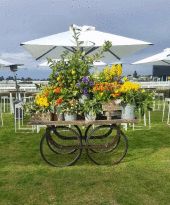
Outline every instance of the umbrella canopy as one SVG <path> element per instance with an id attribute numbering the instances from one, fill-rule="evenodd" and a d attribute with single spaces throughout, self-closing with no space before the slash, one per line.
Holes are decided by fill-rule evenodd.
<path id="1" fill-rule="evenodd" d="M 163 50 L 163 52 L 157 54 L 143 59 L 139 61 L 137 61 L 131 64 L 142 64 L 157 65 L 170 65 L 170 48 L 167 48 Z"/>
<path id="2" fill-rule="evenodd" d="M 41 38 L 21 43 L 21 45 L 29 51 L 36 60 L 49 57 L 53 59 L 60 58 L 61 54 L 66 50 L 70 52 L 70 53 L 74 52 L 77 45 L 75 40 L 73 36 L 75 29 L 79 34 L 79 40 L 81 43 L 81 47 L 85 52 L 86 55 L 90 54 L 94 54 L 100 50 L 106 40 L 112 42 L 112 46 L 102 59 L 105 62 L 112 62 L 120 60 L 121 58 L 129 55 L 152 44 L 148 42 L 143 41 L 125 37 L 108 33 L 106 33 L 95 30 L 95 27 L 89 26 L 84 26 L 80 27 L 76 25 L 72 25 L 68 31 L 56 34 Z"/>
<path id="3" fill-rule="evenodd" d="M 13 72 L 17 71 L 18 67 L 18 66 L 22 66 L 24 64 L 15 64 L 4 60 L 0 59 L 0 68 L 7 68 L 5 67 L 11 68 L 9 69 Z"/>
<path id="4" fill-rule="evenodd" d="M 0 60 L 0 67 L 10 66 L 12 63 L 5 61 L 1 59 Z"/>
<path id="5" fill-rule="evenodd" d="M 108 64 L 102 61 L 95 61 L 93 64 L 93 66 L 105 66 Z M 46 61 L 44 62 L 39 64 L 40 67 L 49 67 L 48 61 Z M 55 62 L 60 61 L 60 59 L 53 59 Z M 67 61 L 67 59 L 64 60 Z"/>

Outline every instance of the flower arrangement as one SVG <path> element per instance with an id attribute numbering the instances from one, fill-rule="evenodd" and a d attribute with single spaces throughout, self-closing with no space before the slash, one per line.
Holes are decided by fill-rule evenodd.
<path id="1" fill-rule="evenodd" d="M 72 99 L 68 101 L 64 101 L 60 106 L 61 112 L 64 113 L 75 114 L 73 113 L 78 114 L 80 110 L 80 105 L 78 101 L 79 100 L 74 99 Z"/>
<path id="2" fill-rule="evenodd" d="M 151 91 L 142 89 L 138 83 L 131 82 L 129 81 L 125 81 L 121 86 L 119 91 L 120 93 L 120 97 L 122 106 L 125 106 L 129 104 L 129 105 L 133 105 L 135 108 L 136 109 L 140 109 L 142 115 L 143 115 L 145 110 L 148 109 L 150 109 L 151 111 L 153 97 L 153 93 Z"/>
<path id="3" fill-rule="evenodd" d="M 34 109 L 46 112 L 50 111 L 51 112 L 59 111 L 61 113 L 68 113 L 72 114 L 83 113 L 94 113 L 96 114 L 102 112 L 102 104 L 110 101 L 117 100 L 121 101 L 121 105 L 132 104 L 138 108 L 142 108 L 143 111 L 145 106 L 147 108 L 152 97 L 150 93 L 141 89 L 139 84 L 132 82 L 128 81 L 126 77 L 122 77 L 122 65 L 118 64 L 109 66 L 106 66 L 103 70 L 97 77 L 93 74 L 91 74 L 89 70 L 92 65 L 94 61 L 98 60 L 102 57 L 103 53 L 109 49 L 111 45 L 110 42 L 106 42 L 103 46 L 102 51 L 94 55 L 88 55 L 80 48 L 81 42 L 78 41 L 79 34 L 74 31 L 74 38 L 77 43 L 77 47 L 74 53 L 70 55 L 65 51 L 58 62 L 48 59 L 49 66 L 51 67 L 52 71 L 49 77 L 49 84 L 46 86 L 41 88 L 41 90 L 35 98 Z"/>

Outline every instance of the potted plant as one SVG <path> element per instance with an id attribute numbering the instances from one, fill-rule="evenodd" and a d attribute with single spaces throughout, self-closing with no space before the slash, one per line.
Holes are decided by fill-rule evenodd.
<path id="1" fill-rule="evenodd" d="M 60 107 L 62 112 L 64 115 L 65 122 L 66 121 L 73 121 L 77 120 L 77 115 L 79 111 L 80 107 L 79 109 L 79 104 L 78 100 L 74 99 L 69 99 L 71 100 L 68 100 L 62 103 Z"/>
<path id="2" fill-rule="evenodd" d="M 136 109 L 140 109 L 142 115 L 143 115 L 146 109 L 151 109 L 152 95 L 152 93 L 143 89 L 141 89 L 139 84 L 133 82 L 127 81 L 123 83 L 120 89 L 121 102 L 122 106 L 122 118 L 125 119 L 134 119 L 135 117 L 135 111 Z"/>
<path id="3" fill-rule="evenodd" d="M 98 114 L 102 112 L 102 108 L 101 103 L 94 98 L 93 99 L 89 99 L 85 100 L 82 106 L 82 110 L 84 114 L 86 122 L 87 121 L 92 121 L 96 119 L 97 115 Z"/>

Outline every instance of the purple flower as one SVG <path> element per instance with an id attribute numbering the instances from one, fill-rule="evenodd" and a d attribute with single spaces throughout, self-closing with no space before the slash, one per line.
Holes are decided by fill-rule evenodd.
<path id="1" fill-rule="evenodd" d="M 82 82 L 86 84 L 90 81 L 89 80 L 88 76 L 86 76 L 82 78 Z"/>
<path id="2" fill-rule="evenodd" d="M 79 82 L 75 85 L 78 87 L 80 87 L 80 82 Z"/>
<path id="3" fill-rule="evenodd" d="M 89 83 L 90 86 L 93 86 L 94 84 L 93 80 L 92 82 L 91 80 Z"/>
<path id="4" fill-rule="evenodd" d="M 88 89 L 86 88 L 83 89 L 83 94 L 87 96 L 88 94 Z"/>

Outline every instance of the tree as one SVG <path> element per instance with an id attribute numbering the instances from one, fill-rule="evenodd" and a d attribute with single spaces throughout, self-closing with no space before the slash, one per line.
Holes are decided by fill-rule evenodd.
<path id="1" fill-rule="evenodd" d="M 4 77 L 2 75 L 0 78 L 0 81 L 3 81 L 4 79 Z"/>
<path id="2" fill-rule="evenodd" d="M 133 74 L 134 79 L 135 78 L 138 78 L 138 75 L 136 69 Z"/>

